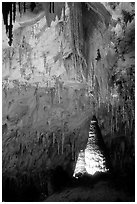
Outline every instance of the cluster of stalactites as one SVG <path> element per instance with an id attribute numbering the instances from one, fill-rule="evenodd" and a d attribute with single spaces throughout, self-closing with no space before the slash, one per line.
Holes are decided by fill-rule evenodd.
<path id="1" fill-rule="evenodd" d="M 22 15 L 28 10 L 31 12 L 33 12 L 35 8 L 36 8 L 38 3 L 32 2 L 31 3 L 23 2 L 16 3 L 12 2 L 3 2 L 2 4 L 2 8 L 3 18 L 4 24 L 6 28 L 6 34 L 8 35 L 9 41 L 9 45 L 11 46 L 13 38 L 12 30 L 13 28 L 13 23 L 15 22 L 16 18 L 17 12 L 21 15 Z M 65 3 L 63 2 L 57 3 L 59 2 L 42 2 L 44 3 L 39 3 L 40 7 L 41 5 L 41 11 L 45 10 L 46 21 L 47 19 L 47 25 L 50 26 L 52 20 L 56 20 L 55 19 L 57 15 L 59 19 L 60 19 L 62 12 L 62 8 L 65 13 Z"/>
<path id="2" fill-rule="evenodd" d="M 12 35 L 13 21 L 15 22 L 16 12 L 16 3 L 12 2 L 8 2 L 7 4 L 7 2 L 3 2 L 2 4 L 2 8 L 3 18 L 4 24 L 6 28 L 6 32 L 9 38 L 9 45 L 11 45 L 12 41 Z"/>
<path id="3" fill-rule="evenodd" d="M 34 6 L 33 4 L 35 3 L 31 3 L 19 2 L 20 3 L 12 2 L 3 2 L 2 5 L 2 11 L 4 24 L 6 28 L 6 34 L 8 35 L 9 41 L 9 43 L 10 47 L 12 43 L 13 33 L 12 35 L 13 23 L 14 23 L 16 19 L 17 13 L 20 13 L 21 16 L 26 10 L 28 6 L 28 3 L 30 8 L 32 11 Z"/>

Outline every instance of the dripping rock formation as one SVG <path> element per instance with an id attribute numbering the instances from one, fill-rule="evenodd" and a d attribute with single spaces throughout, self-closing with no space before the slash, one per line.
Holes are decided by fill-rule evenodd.
<path id="1" fill-rule="evenodd" d="M 126 173 L 130 172 L 134 173 L 134 57 L 134 4 L 122 3 L 115 5 L 115 9 L 107 3 L 52 3 L 29 3 L 3 3 L 2 41 L 2 152 L 3 199 L 10 201 L 27 201 L 38 200 L 37 195 L 42 194 L 50 195 L 59 188 L 59 183 L 62 179 L 66 184 L 73 175 L 79 152 L 86 147 L 91 117 L 96 114 L 101 129 L 104 141 L 109 151 L 112 162 L 113 170 Z"/>

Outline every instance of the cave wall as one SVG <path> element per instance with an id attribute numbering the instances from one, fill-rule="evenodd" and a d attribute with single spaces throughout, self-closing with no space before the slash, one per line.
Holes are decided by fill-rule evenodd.
<path id="1" fill-rule="evenodd" d="M 89 30 L 89 35 L 86 40 L 87 47 L 89 55 L 88 56 L 89 81 L 92 85 L 92 90 L 91 90 L 94 109 L 95 115 L 97 116 L 103 137 L 106 145 L 109 150 L 113 168 L 114 171 L 121 172 L 125 174 L 134 173 L 135 157 L 135 149 L 134 145 L 135 137 L 135 76 L 135 30 L 134 7 L 134 4 L 126 3 L 119 3 L 117 9 L 112 11 L 108 9 L 109 10 L 112 15 L 112 19 L 110 24 L 108 28 L 101 26 L 99 21 L 97 28 Z M 106 2 L 107 8 L 108 8 L 108 4 Z M 113 19 L 113 12 L 115 14 Z"/>
<path id="2" fill-rule="evenodd" d="M 48 195 L 53 192 L 53 187 L 51 179 L 54 169 L 59 166 L 70 176 L 72 176 L 79 151 L 85 148 L 88 136 L 89 124 L 92 113 L 92 105 L 87 84 L 79 82 L 77 76 L 73 63 L 69 24 L 70 25 L 69 17 L 66 15 L 66 21 L 61 20 L 53 22 L 50 28 L 47 27 L 47 23 L 45 17 L 32 25 L 20 26 L 16 22 L 13 26 L 13 41 L 12 46 L 8 46 L 8 40 L 5 34 L 5 28 L 3 23 L 3 48 L 2 53 L 3 57 L 2 84 L 3 88 L 2 97 L 2 108 L 3 140 L 3 193 L 9 194 L 9 198 L 17 193 L 16 197 L 25 195 L 28 188 L 33 185 L 36 191 L 45 190 L 46 185 Z"/>

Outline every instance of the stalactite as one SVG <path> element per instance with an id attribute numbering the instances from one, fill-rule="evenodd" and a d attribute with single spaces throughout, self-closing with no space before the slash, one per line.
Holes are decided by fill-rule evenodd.
<path id="1" fill-rule="evenodd" d="M 46 140 L 44 134 L 42 132 L 42 139 L 43 147 L 45 144 Z"/>
<path id="2" fill-rule="evenodd" d="M 56 78 L 56 87 L 58 99 L 59 105 L 61 101 L 60 100 L 61 96 L 60 95 L 61 89 L 60 82 L 58 78 Z"/>
<path id="3" fill-rule="evenodd" d="M 24 13 L 26 10 L 26 3 L 24 1 Z"/>
<path id="4" fill-rule="evenodd" d="M 127 121 L 128 129 L 130 130 L 131 129 L 130 124 L 129 118 Z M 131 118 L 131 120 L 132 120 L 132 119 Z"/>
<path id="5" fill-rule="evenodd" d="M 49 12 L 52 13 L 52 3 L 50 1 Z"/>
<path id="6" fill-rule="evenodd" d="M 22 65 L 22 61 L 21 63 L 22 59 L 22 49 L 23 48 L 19 47 L 19 63 L 21 67 Z"/>
<path id="7" fill-rule="evenodd" d="M 125 137 L 126 135 L 126 123 L 125 125 L 125 129 L 124 127 L 125 133 Z"/>
<path id="8" fill-rule="evenodd" d="M 63 11 L 63 19 L 65 23 L 65 4 L 64 2 Z"/>
<path id="9" fill-rule="evenodd" d="M 15 23 L 16 11 L 16 3 L 13 3 L 13 20 Z"/>
<path id="10" fill-rule="evenodd" d="M 49 128 L 49 132 L 51 128 L 50 129 L 51 122 L 50 118 L 47 122 Z"/>
<path id="11" fill-rule="evenodd" d="M 72 151 L 71 149 L 72 153 L 72 159 L 74 159 L 74 150 L 75 152 L 74 148 L 75 144 L 74 143 L 76 142 L 72 141 L 71 146 L 72 144 Z"/>
<path id="12" fill-rule="evenodd" d="M 12 13 L 13 13 L 12 9 L 12 5 L 11 3 L 10 14 L 10 19 L 9 32 L 9 40 L 10 38 L 9 43 L 10 47 L 11 46 L 13 38 L 12 29 L 13 28 L 12 21 Z"/>
<path id="13" fill-rule="evenodd" d="M 51 103 L 53 106 L 55 95 L 55 88 L 54 87 L 50 89 L 51 93 Z"/>
<path id="14" fill-rule="evenodd" d="M 45 134 L 47 142 L 49 141 L 49 135 L 46 131 L 46 134 Z"/>
<path id="15" fill-rule="evenodd" d="M 64 132 L 62 134 L 62 153 L 63 155 L 64 147 L 64 143 L 65 139 Z"/>
<path id="16" fill-rule="evenodd" d="M 3 89 L 5 96 L 6 99 L 7 97 L 7 87 L 5 85 Z"/>
<path id="17" fill-rule="evenodd" d="M 54 2 L 52 2 L 52 10 L 53 14 L 55 11 L 54 6 Z"/>
<path id="18" fill-rule="evenodd" d="M 44 65 L 45 71 L 46 69 L 46 75 L 48 72 L 48 65 L 46 61 L 47 61 L 46 56 L 45 52 L 44 54 L 43 52 Z"/>
<path id="19" fill-rule="evenodd" d="M 113 134 L 113 117 L 111 117 L 111 134 Z"/>
<path id="20" fill-rule="evenodd" d="M 60 103 L 60 88 L 58 83 L 58 93 L 59 105 Z"/>
<path id="21" fill-rule="evenodd" d="M 98 99 L 99 103 L 99 109 L 100 107 L 100 95 Z"/>
<path id="22" fill-rule="evenodd" d="M 21 3 L 19 1 L 18 6 L 19 12 L 21 15 Z"/>
<path id="23" fill-rule="evenodd" d="M 7 33 L 9 38 L 9 42 L 8 42 L 11 47 L 12 39 L 12 27 L 13 29 L 12 20 L 12 15 L 13 11 L 12 7 L 13 3 L 10 2 L 10 3 L 3 2 L 2 5 L 3 18 L 5 27 L 6 27 L 6 33 Z M 9 23 L 8 21 L 9 19 Z"/>
<path id="24" fill-rule="evenodd" d="M 115 113 L 116 121 L 116 131 L 118 131 L 118 129 L 117 124 L 118 126 L 117 119 L 117 109 L 116 111 L 116 115 Z"/>
<path id="25" fill-rule="evenodd" d="M 3 18 L 6 29 L 6 34 L 8 31 L 8 19 L 9 9 L 4 1 L 2 4 L 2 8 Z"/>
<path id="26" fill-rule="evenodd" d="M 123 114 L 123 120 L 125 120 L 125 113 L 124 104 L 123 107 L 123 111 L 122 109 L 123 113 L 122 116 Z"/>
<path id="27" fill-rule="evenodd" d="M 131 115 L 130 125 L 131 131 L 132 133 L 133 126 L 133 122 L 134 120 Z"/>
<path id="28" fill-rule="evenodd" d="M 112 108 L 112 118 L 114 114 L 113 105 L 111 106 Z"/>
<path id="29" fill-rule="evenodd" d="M 12 50 L 9 49 L 9 58 L 8 56 L 9 60 L 9 68 L 11 71 L 12 65 L 12 60 L 13 54 L 11 54 Z"/>
<path id="30" fill-rule="evenodd" d="M 54 13 L 54 2 L 50 2 L 49 11 L 50 13 Z"/>
<path id="31" fill-rule="evenodd" d="M 9 83 L 10 83 L 9 79 L 6 79 L 6 84 L 5 82 L 3 86 L 4 86 L 5 97 L 7 98 L 9 87 Z"/>
<path id="32" fill-rule="evenodd" d="M 109 103 L 108 101 L 107 108 L 108 113 L 110 111 L 109 108 L 110 110 Z"/>
<path id="33" fill-rule="evenodd" d="M 53 145 L 54 147 L 56 137 L 54 131 L 53 134 Z"/>
<path id="34" fill-rule="evenodd" d="M 60 148 L 59 144 L 59 140 L 57 144 L 58 148 L 57 146 L 58 150 L 58 156 L 59 154 Z"/>

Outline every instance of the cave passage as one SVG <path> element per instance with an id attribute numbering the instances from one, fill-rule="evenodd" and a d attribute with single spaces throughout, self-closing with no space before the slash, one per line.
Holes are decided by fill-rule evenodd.
<path id="1" fill-rule="evenodd" d="M 85 150 L 81 150 L 79 153 L 78 159 L 76 164 L 75 171 L 73 175 L 73 176 L 77 178 L 85 173 L 87 173 L 91 175 L 93 175 L 97 172 L 105 172 L 109 171 L 109 168 L 107 164 L 107 159 L 105 156 L 105 148 L 102 137 L 100 134 L 100 129 L 98 133 L 98 130 L 99 126 L 97 125 L 97 121 L 95 117 L 93 117 L 92 121 L 91 119 L 89 135 L 87 145 Z"/>

